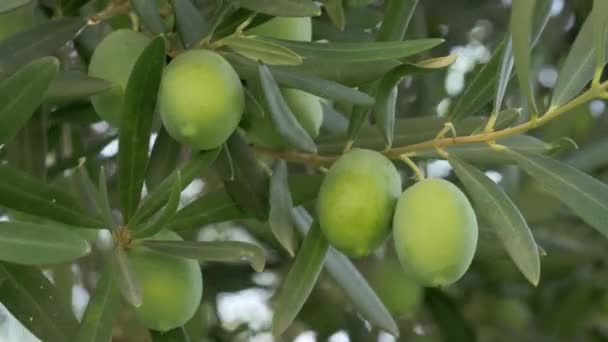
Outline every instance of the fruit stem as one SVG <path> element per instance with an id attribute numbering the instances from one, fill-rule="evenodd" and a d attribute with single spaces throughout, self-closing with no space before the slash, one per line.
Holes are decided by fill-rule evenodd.
<path id="1" fill-rule="evenodd" d="M 417 165 L 407 154 L 400 155 L 400 159 L 406 163 L 412 170 L 414 173 L 417 180 L 420 181 L 425 179 L 425 176 L 423 172 Z"/>

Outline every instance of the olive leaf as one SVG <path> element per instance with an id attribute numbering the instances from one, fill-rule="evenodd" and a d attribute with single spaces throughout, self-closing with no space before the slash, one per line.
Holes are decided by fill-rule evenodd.
<path id="1" fill-rule="evenodd" d="M 526 97 L 531 111 L 537 115 L 538 111 L 531 82 L 533 81 L 530 76 L 531 70 L 531 48 L 533 25 L 533 17 L 536 0 L 514 0 L 512 4 L 512 13 L 511 17 L 510 28 L 512 35 L 512 42 L 514 62 L 515 68 L 519 82 L 520 88 Z"/>
<path id="2" fill-rule="evenodd" d="M 270 182 L 270 187 L 269 198 L 270 202 L 269 225 L 274 235 L 280 243 L 293 258 L 297 244 L 294 225 L 294 219 L 292 213 L 293 203 L 291 195 L 289 191 L 287 167 L 284 161 L 278 161 L 273 168 L 273 173 Z"/>

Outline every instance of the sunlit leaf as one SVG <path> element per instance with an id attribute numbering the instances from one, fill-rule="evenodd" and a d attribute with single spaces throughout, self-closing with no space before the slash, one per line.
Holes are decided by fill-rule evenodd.
<path id="1" fill-rule="evenodd" d="M 152 339 L 152 342 L 191 342 L 190 336 L 189 336 L 187 331 L 186 331 L 185 327 L 179 327 L 166 332 L 162 332 L 150 330 L 150 335 Z"/>
<path id="2" fill-rule="evenodd" d="M 208 24 L 198 10 L 190 0 L 171 0 L 175 13 L 177 28 L 182 42 L 185 48 L 189 48 L 192 47 L 201 40 L 209 28 Z"/>
<path id="3" fill-rule="evenodd" d="M 147 29 L 154 34 L 158 35 L 164 32 L 164 25 L 158 9 L 156 1 L 144 0 L 130 0 L 131 7 L 135 13 L 139 16 L 142 22 Z"/>
<path id="4" fill-rule="evenodd" d="M 540 279 L 540 260 L 537 246 L 533 236 L 524 218 L 516 206 L 500 187 L 479 170 L 473 166 L 462 161 L 452 156 L 448 159 L 456 174 L 467 190 L 475 205 L 477 211 L 493 227 L 508 253 L 527 280 L 536 286 Z"/>
<path id="5" fill-rule="evenodd" d="M 131 73 L 126 89 L 119 134 L 118 175 L 120 195 L 120 201 L 124 219 L 127 223 L 135 211 L 140 201 L 142 188 L 144 181 L 148 158 L 149 138 L 151 131 L 154 111 L 163 68 L 165 61 L 165 40 L 162 36 L 156 38 L 149 43 L 136 62 Z"/>
<path id="6" fill-rule="evenodd" d="M 195 259 L 201 262 L 219 262 L 236 263 L 245 262 L 249 263 L 256 272 L 260 272 L 264 269 L 265 261 L 265 257 L 264 250 L 259 246 L 249 243 L 237 241 L 214 241 L 210 242 L 192 241 L 174 241 L 152 240 L 142 240 L 141 244 L 146 247 L 164 253 L 191 259 Z"/>
<path id="7" fill-rule="evenodd" d="M 536 180 L 544 190 L 556 197 L 587 223 L 608 237 L 608 185 L 568 165 L 551 158 L 539 154 L 508 150 L 509 154 L 523 170 Z"/>
<path id="8" fill-rule="evenodd" d="M 298 65 L 302 63 L 302 58 L 294 52 L 276 43 L 258 39 L 252 36 L 244 37 L 231 36 L 222 40 L 222 43 L 229 47 L 229 48 L 242 55 L 253 60 L 261 62 L 270 65 Z"/>
<path id="9" fill-rule="evenodd" d="M 274 167 L 272 176 L 270 182 L 270 204 L 269 225 L 274 235 L 282 246 L 286 249 L 289 254 L 293 257 L 295 254 L 297 242 L 294 225 L 294 219 L 292 213 L 293 203 L 291 195 L 289 191 L 287 167 L 284 161 L 278 161 Z"/>
<path id="10" fill-rule="evenodd" d="M 606 41 L 608 26 L 608 1 L 598 0 L 594 0 L 593 9 L 591 14 L 594 25 L 594 37 L 596 56 L 596 68 L 602 68 L 606 63 Z"/>
<path id="11" fill-rule="evenodd" d="M 312 0 L 229 0 L 232 2 L 241 7 L 249 9 L 255 12 L 258 12 L 274 16 L 297 17 L 304 17 L 317 16 L 321 14 L 320 8 L 314 4 Z"/>
<path id="12" fill-rule="evenodd" d="M 0 145 L 6 143 L 15 135 L 34 113 L 36 109 L 43 101 L 44 95 L 53 79 L 57 73 L 59 68 L 59 61 L 53 57 L 46 57 L 28 64 L 9 77 L 0 82 Z"/>
<path id="13" fill-rule="evenodd" d="M 275 310 L 272 325 L 272 334 L 279 337 L 291 324 L 301 309 L 316 283 L 323 266 L 329 245 L 328 241 L 322 233 L 317 222 L 313 222 L 311 229 L 308 232 L 291 268 L 286 277 L 277 295 L 275 303 Z"/>

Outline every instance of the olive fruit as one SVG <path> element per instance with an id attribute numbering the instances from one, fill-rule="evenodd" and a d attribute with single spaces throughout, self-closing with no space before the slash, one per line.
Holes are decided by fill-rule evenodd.
<path id="1" fill-rule="evenodd" d="M 310 17 L 276 17 L 268 21 L 249 30 L 248 33 L 261 36 L 273 37 L 279 39 L 299 41 L 311 41 L 312 37 L 312 25 Z"/>
<path id="2" fill-rule="evenodd" d="M 369 279 L 370 283 L 382 301 L 393 315 L 400 318 L 411 319 L 415 315 L 421 304 L 423 297 L 423 288 L 410 276 L 404 271 L 398 261 L 393 259 L 389 259 L 373 264 L 369 272 Z"/>
<path id="3" fill-rule="evenodd" d="M 402 193 L 398 201 L 394 215 L 393 224 L 394 242 L 399 259 L 404 269 L 422 284 L 426 286 L 443 286 L 451 284 L 461 278 L 471 264 L 476 248 L 478 236 L 478 227 L 476 217 L 472 207 L 467 198 L 458 187 L 443 179 L 425 179 L 415 184 Z"/>
<path id="4" fill-rule="evenodd" d="M 149 42 L 149 38 L 144 35 L 128 29 L 121 29 L 111 33 L 102 40 L 94 50 L 89 67 L 89 75 L 95 77 L 107 80 L 113 83 L 112 87 L 103 93 L 90 97 L 95 110 L 100 117 L 116 127 L 120 126 L 122 108 L 124 100 L 124 93 L 132 70 L 137 60 Z"/>
<path id="5" fill-rule="evenodd" d="M 323 118 L 323 109 L 319 98 L 313 95 L 300 90 L 288 88 L 282 88 L 281 92 L 287 104 L 293 113 L 296 119 L 313 139 L 317 137 L 319 133 Z M 274 127 L 270 117 L 258 118 L 251 118 L 249 125 L 246 129 L 247 135 L 250 141 L 261 146 L 278 149 L 283 149 L 289 146 Z"/>
<path id="6" fill-rule="evenodd" d="M 164 332 L 183 325 L 193 317 L 200 303 L 202 295 L 203 283 L 200 267 L 198 261 L 160 253 L 140 246 L 136 246 L 128 250 L 127 255 L 130 261 L 133 272 L 141 291 L 142 305 L 134 309 L 135 315 L 147 328 Z M 164 231 L 154 236 L 154 239 L 167 240 L 182 240 L 177 234 L 169 231 Z"/>
<path id="7" fill-rule="evenodd" d="M 362 149 L 354 149 L 339 158 L 332 166 L 328 172 L 320 188 L 317 204 L 317 211 L 320 227 L 331 244 L 343 253 L 353 257 L 362 257 L 367 255 L 381 244 L 389 234 L 392 216 L 398 196 L 401 191 L 401 179 L 396 169 L 390 160 L 378 152 Z"/>
<path id="8" fill-rule="evenodd" d="M 239 77 L 232 67 L 220 54 L 207 50 L 191 50 L 179 55 L 169 63 L 164 72 L 159 91 L 159 110 L 162 121 L 168 133 L 179 142 L 200 150 L 212 149 L 221 146 L 235 130 L 242 116 L 244 109 L 244 92 Z"/>

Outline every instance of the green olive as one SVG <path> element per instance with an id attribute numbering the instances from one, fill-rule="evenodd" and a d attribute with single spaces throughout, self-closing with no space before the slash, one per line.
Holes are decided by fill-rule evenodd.
<path id="1" fill-rule="evenodd" d="M 193 50 L 177 55 L 165 69 L 159 92 L 159 111 L 164 125 L 170 135 L 175 139 L 180 142 L 201 150 L 213 149 L 222 145 L 235 130 L 242 116 L 244 109 L 244 92 L 238 75 L 229 63 L 220 55 L 214 52 L 206 50 Z"/>
<path id="2" fill-rule="evenodd" d="M 311 41 L 312 37 L 312 25 L 310 17 L 277 17 L 268 21 L 249 30 L 248 33 L 261 36 L 265 36 L 279 39 L 301 41 Z"/>
<path id="3" fill-rule="evenodd" d="M 332 245 L 342 252 L 352 257 L 362 257 L 367 255 L 381 244 L 386 238 L 390 231 L 390 226 L 394 208 L 401 189 L 401 179 L 396 169 L 390 160 L 378 152 L 362 149 L 354 149 L 339 158 L 329 170 L 320 188 L 317 204 L 317 212 L 320 225 L 322 230 Z"/>
<path id="4" fill-rule="evenodd" d="M 124 100 L 124 93 L 132 70 L 137 60 L 149 42 L 149 38 L 139 33 L 126 29 L 121 29 L 111 33 L 100 42 L 93 53 L 89 67 L 89 75 L 95 77 L 107 80 L 113 83 L 113 87 L 101 94 L 93 96 L 91 99 L 94 109 L 100 117 L 116 127 L 120 126 L 122 107 Z"/>
<path id="5" fill-rule="evenodd" d="M 423 296 L 423 289 L 412 277 L 405 273 L 398 261 L 393 259 L 388 259 L 378 263 L 374 263 L 371 268 L 369 274 L 369 279 L 370 283 L 390 312 L 397 317 L 401 318 L 410 319 L 416 314 L 422 302 Z"/>
<path id="6" fill-rule="evenodd" d="M 133 272 L 141 291 L 142 299 L 142 305 L 134 309 L 135 315 L 147 328 L 164 332 L 183 325 L 194 316 L 202 298 L 203 282 L 200 267 L 197 261 L 160 253 L 140 246 L 128 250 L 127 254 L 131 264 Z M 182 240 L 177 234 L 169 231 L 164 231 L 155 236 L 154 239 L 165 240 Z"/>
<path id="7" fill-rule="evenodd" d="M 398 201 L 395 211 L 393 222 L 393 229 L 395 246 L 402 266 L 407 271 L 422 284 L 426 286 L 444 286 L 453 283 L 462 277 L 471 264 L 476 248 L 478 236 L 478 227 L 476 217 L 472 207 L 467 198 L 458 187 L 447 181 L 440 179 L 427 179 L 420 181 L 403 192 Z"/>

